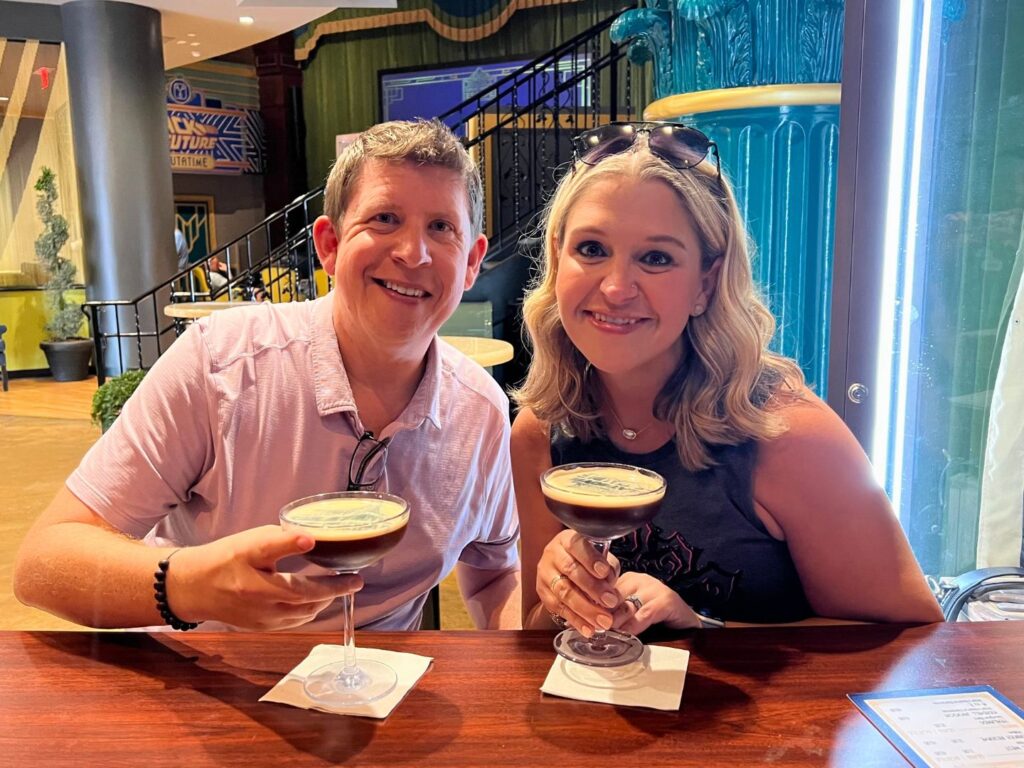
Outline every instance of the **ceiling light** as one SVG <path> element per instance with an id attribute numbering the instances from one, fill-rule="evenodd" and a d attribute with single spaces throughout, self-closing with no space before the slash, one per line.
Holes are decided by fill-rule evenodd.
<path id="1" fill-rule="evenodd" d="M 187 33 L 187 37 L 192 38 L 196 37 L 196 33 Z"/>
<path id="2" fill-rule="evenodd" d="M 200 46 L 200 42 L 198 41 L 192 41 L 190 44 L 191 47 L 196 47 Z"/>
<path id="3" fill-rule="evenodd" d="M 9 97 L 5 96 L 0 96 L 0 102 L 5 102 L 9 101 Z"/>
<path id="4" fill-rule="evenodd" d="M 187 41 L 183 39 L 180 39 L 176 41 L 177 46 L 178 45 L 182 45 L 186 44 Z"/>
<path id="5" fill-rule="evenodd" d="M 201 56 L 201 52 L 195 50 L 190 52 L 193 58 L 198 58 Z"/>
<path id="6" fill-rule="evenodd" d="M 239 22 L 243 25 L 252 25 L 255 21 L 254 17 L 248 16 L 239 16 Z"/>

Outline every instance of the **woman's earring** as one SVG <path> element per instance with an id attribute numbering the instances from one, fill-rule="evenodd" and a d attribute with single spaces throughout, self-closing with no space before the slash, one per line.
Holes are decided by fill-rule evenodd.
<path id="1" fill-rule="evenodd" d="M 701 304 L 694 305 L 693 316 L 699 316 L 703 314 L 706 309 L 705 305 Z"/>

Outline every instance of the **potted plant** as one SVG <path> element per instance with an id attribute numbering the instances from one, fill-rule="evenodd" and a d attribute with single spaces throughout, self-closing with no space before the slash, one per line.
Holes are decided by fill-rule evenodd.
<path id="1" fill-rule="evenodd" d="M 108 430 L 121 411 L 125 403 L 141 382 L 146 372 L 136 369 L 127 371 L 117 376 L 107 379 L 103 385 L 99 386 L 93 396 L 91 414 L 93 422 L 100 426 L 104 432 Z"/>
<path id="2" fill-rule="evenodd" d="M 40 344 L 55 381 L 74 381 L 87 378 L 93 342 L 78 335 L 83 321 L 80 302 L 72 300 L 67 293 L 74 287 L 75 267 L 70 260 L 61 256 L 60 252 L 69 238 L 67 220 L 53 209 L 58 196 L 54 173 L 47 167 L 43 167 L 39 178 L 34 186 L 37 193 L 36 209 L 43 225 L 43 233 L 35 240 L 35 251 L 47 274 L 44 290 L 48 320 L 44 329 L 46 340 Z"/>

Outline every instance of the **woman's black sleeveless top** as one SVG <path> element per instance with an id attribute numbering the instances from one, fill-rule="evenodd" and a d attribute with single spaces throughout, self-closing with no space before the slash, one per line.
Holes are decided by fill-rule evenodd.
<path id="1" fill-rule="evenodd" d="M 666 496 L 655 519 L 635 532 L 613 542 L 612 551 L 620 561 L 623 570 L 650 574 L 670 586 L 695 610 L 726 620 L 762 623 L 796 621 L 812 614 L 786 543 L 774 539 L 754 513 L 753 476 L 757 445 L 752 441 L 736 446 L 712 448 L 713 467 L 697 472 L 686 471 L 679 461 L 674 440 L 648 454 L 631 454 L 620 450 L 606 439 L 595 439 L 585 444 L 554 429 L 551 450 L 553 465 L 591 461 L 607 461 L 628 464 L 654 470 L 667 480 Z"/>

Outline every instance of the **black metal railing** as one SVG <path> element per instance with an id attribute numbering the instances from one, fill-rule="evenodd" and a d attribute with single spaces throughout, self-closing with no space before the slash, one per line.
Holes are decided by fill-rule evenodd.
<path id="1" fill-rule="evenodd" d="M 491 245 L 475 293 L 478 297 L 488 292 L 487 273 L 493 273 L 496 281 L 526 274 L 526 270 L 497 270 L 493 268 L 509 259 L 520 259 L 520 240 L 534 231 L 536 221 L 560 174 L 572 157 L 571 136 L 586 127 L 633 117 L 634 77 L 624 49 L 609 41 L 608 30 L 618 13 L 504 77 L 439 117 L 462 137 L 479 165 L 484 182 L 485 226 Z M 331 283 L 318 267 L 311 237 L 311 224 L 323 210 L 323 186 L 299 198 L 215 252 L 199 266 L 184 270 L 134 300 L 87 301 L 82 308 L 88 314 L 94 338 L 97 379 L 102 384 L 108 374 L 135 367 L 148 368 L 183 329 L 182 321 L 167 317 L 166 308 L 175 302 L 235 299 L 298 300 L 320 296 Z M 523 286 L 493 285 L 500 307 L 512 307 Z M 224 263 L 225 273 L 216 278 L 209 273 L 209 264 Z"/>
<path id="2" fill-rule="evenodd" d="M 488 261 L 496 261 L 517 253 L 520 239 L 533 228 L 533 220 L 543 207 L 572 156 L 571 138 L 579 131 L 591 126 L 633 117 L 633 73 L 624 49 L 610 41 L 607 31 L 619 14 L 615 14 L 506 76 L 438 117 L 462 136 L 481 169 L 485 187 L 485 229 L 490 241 Z"/>
<path id="3" fill-rule="evenodd" d="M 145 293 L 133 299 L 90 301 L 83 303 L 83 310 L 89 318 L 94 344 L 94 361 L 100 385 L 110 373 L 133 368 L 148 368 L 184 329 L 183 321 L 166 308 L 185 302 L 248 300 L 289 301 L 315 297 L 329 290 L 330 278 L 317 268 L 315 250 L 312 244 L 311 223 L 322 211 L 324 189 L 319 188 L 304 195 L 266 218 L 246 232 L 212 253 L 200 263 L 184 269 Z M 214 278 L 210 265 L 219 262 L 225 266 L 219 280 Z"/>

